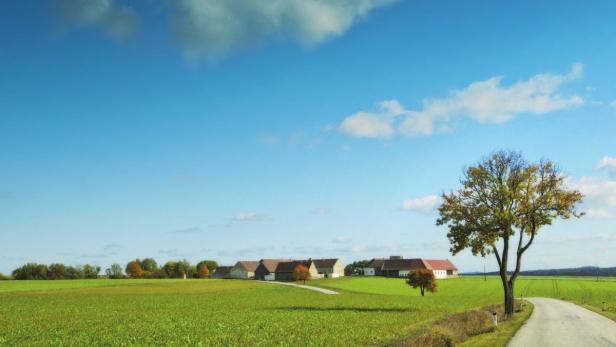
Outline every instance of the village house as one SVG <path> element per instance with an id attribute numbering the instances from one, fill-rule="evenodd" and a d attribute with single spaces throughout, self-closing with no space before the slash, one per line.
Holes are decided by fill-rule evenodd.
<path id="1" fill-rule="evenodd" d="M 210 276 L 213 278 L 219 278 L 217 279 L 224 278 L 230 278 L 230 272 L 232 268 L 231 266 L 218 266 L 214 271 L 212 275 Z"/>
<path id="2" fill-rule="evenodd" d="M 434 274 L 437 279 L 441 279 L 454 277 L 458 277 L 458 270 L 455 266 L 450 260 L 446 259 L 447 260 L 423 260 L 432 269 Z"/>
<path id="3" fill-rule="evenodd" d="M 259 265 L 259 261 L 238 261 L 233 267 L 230 272 L 230 277 L 237 279 L 254 279 L 256 270 Z"/>
<path id="4" fill-rule="evenodd" d="M 290 259 L 261 259 L 255 271 L 255 280 L 275 280 L 275 274 L 277 266 L 281 262 L 286 262 L 293 261 Z"/>
<path id="5" fill-rule="evenodd" d="M 388 259 L 382 258 L 376 258 L 371 260 L 367 267 L 364 268 L 364 275 L 371 276 L 400 277 L 407 277 L 411 271 L 422 269 L 426 269 L 431 270 L 437 279 L 444 279 L 458 276 L 458 269 L 448 260 L 426 260 L 418 258 L 406 259 L 400 256 L 392 256 Z"/>
<path id="6" fill-rule="evenodd" d="M 279 262 L 276 268 L 275 273 L 275 280 L 280 281 L 293 281 L 293 271 L 297 266 L 302 265 L 308 268 L 311 278 L 320 278 L 321 276 L 318 272 L 314 261 L 310 260 L 295 260 L 291 261 Z"/>
<path id="7" fill-rule="evenodd" d="M 318 273 L 321 277 L 326 278 L 336 278 L 344 276 L 344 268 L 342 264 L 339 259 L 333 258 L 328 259 L 314 259 L 313 261 L 316 267 Z"/>
<path id="8" fill-rule="evenodd" d="M 258 280 L 268 280 L 289 281 L 293 281 L 293 270 L 299 265 L 305 266 L 309 271 L 312 279 L 321 278 L 335 278 L 344 276 L 344 268 L 339 259 L 332 258 L 328 259 L 314 259 L 302 260 L 280 259 L 263 259 L 259 261 L 254 271 L 254 278 Z"/>

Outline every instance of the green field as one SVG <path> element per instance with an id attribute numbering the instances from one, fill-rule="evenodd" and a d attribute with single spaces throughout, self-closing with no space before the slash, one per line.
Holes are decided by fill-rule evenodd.
<path id="1" fill-rule="evenodd" d="M 294 346 L 299 345 L 370 345 L 386 343 L 406 336 L 423 323 L 442 317 L 447 314 L 501 302 L 501 288 L 497 279 L 469 278 L 439 281 L 439 293 L 422 297 L 399 279 L 354 277 L 335 280 L 316 280 L 312 284 L 338 289 L 342 295 L 327 295 L 297 288 L 239 280 L 87 280 L 65 281 L 14 281 L 0 282 L 0 345 L 222 345 Z M 608 281 L 598 282 L 582 279 L 520 279 L 518 290 L 528 296 L 549 296 L 569 299 L 598 307 L 604 299 L 611 300 L 612 314 L 616 303 L 616 282 Z"/>

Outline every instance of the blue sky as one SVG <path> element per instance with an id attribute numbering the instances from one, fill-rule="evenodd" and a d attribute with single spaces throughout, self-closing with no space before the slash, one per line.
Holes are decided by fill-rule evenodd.
<path id="1" fill-rule="evenodd" d="M 241 258 L 338 256 L 346 261 L 398 254 L 411 257 L 450 258 L 464 271 L 482 270 L 484 261 L 465 253 L 453 257 L 449 254 L 445 228 L 435 227 L 437 196 L 456 187 L 463 168 L 496 149 L 518 149 L 529 159 L 552 158 L 570 177 L 570 184 L 587 195 L 583 208 L 589 214 L 580 221 L 559 222 L 544 231 L 526 257 L 525 268 L 616 265 L 616 102 L 616 34 L 616 3 L 598 0 L 592 6 L 576 1 L 536 2 L 368 0 L 356 1 L 188 1 L 55 0 L 7 2 L 0 5 L 0 272 L 8 272 L 26 261 L 108 265 L 150 255 L 158 260 L 214 258 L 227 265 Z M 488 268 L 496 268 L 495 260 L 487 258 Z"/>

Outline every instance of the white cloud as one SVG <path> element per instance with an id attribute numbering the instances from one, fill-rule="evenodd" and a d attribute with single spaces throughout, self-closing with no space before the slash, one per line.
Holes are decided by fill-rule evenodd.
<path id="1" fill-rule="evenodd" d="M 449 128 L 456 118 L 467 117 L 480 123 L 504 123 L 521 114 L 543 114 L 559 110 L 582 105 L 585 101 L 578 95 L 562 96 L 557 92 L 563 84 L 580 78 L 584 67 L 579 63 L 573 65 L 569 73 L 562 75 L 546 73 L 536 75 L 525 81 L 521 81 L 509 86 L 501 86 L 502 76 L 494 77 L 484 81 L 475 82 L 460 90 L 454 90 L 445 98 L 424 99 L 422 110 L 410 110 L 405 108 L 396 100 L 382 101 L 374 111 L 360 111 L 345 118 L 340 125 L 339 130 L 349 136 L 371 138 L 390 138 L 398 132 L 410 137 L 429 135 Z"/>
<path id="2" fill-rule="evenodd" d="M 616 216 L 616 180 L 612 180 L 607 178 L 586 176 L 576 180 L 569 179 L 569 185 L 573 188 L 578 189 L 584 196 L 582 211 L 586 212 L 588 217 L 601 218 L 611 218 Z"/>
<path id="3" fill-rule="evenodd" d="M 134 35 L 138 30 L 140 21 L 138 15 L 130 8 L 126 6 L 117 4 L 117 1 L 111 0 L 52 0 L 52 5 L 63 21 L 63 26 L 84 27 L 96 28 L 102 30 L 111 37 L 118 40 L 124 40 Z"/>
<path id="4" fill-rule="evenodd" d="M 429 195 L 424 197 L 406 200 L 403 202 L 402 207 L 405 210 L 421 213 L 428 214 L 434 212 L 438 206 L 441 202 L 441 198 L 436 195 Z"/>
<path id="5" fill-rule="evenodd" d="M 244 213 L 240 213 L 236 214 L 233 218 L 233 221 L 239 222 L 258 221 L 262 221 L 268 219 L 267 215 L 254 212 L 242 212 Z"/>
<path id="6" fill-rule="evenodd" d="M 358 112 L 344 119 L 340 126 L 340 131 L 347 134 L 355 137 L 378 138 L 390 138 L 394 133 L 394 118 L 404 113 L 404 109 L 397 100 L 387 100 L 379 103 L 374 111 L 364 111 Z"/>
<path id="7" fill-rule="evenodd" d="M 610 106 L 615 109 L 616 109 L 616 100 L 614 100 L 610 102 Z"/>
<path id="8" fill-rule="evenodd" d="M 351 238 L 346 236 L 336 236 L 332 241 L 333 243 L 340 244 L 345 244 L 351 242 Z"/>
<path id="9" fill-rule="evenodd" d="M 372 10 L 391 4 L 397 0 L 279 0 L 257 1 L 235 0 L 177 0 L 170 2 L 174 13 L 172 19 L 175 34 L 187 57 L 192 59 L 204 56 L 211 59 L 219 58 L 239 49 L 257 45 L 268 38 L 288 39 L 309 47 L 345 33 L 350 27 L 363 18 Z"/>
<path id="10" fill-rule="evenodd" d="M 601 159 L 597 165 L 597 169 L 604 170 L 602 169 L 608 170 L 611 174 L 616 175 L 616 158 L 607 156 L 606 156 Z"/>

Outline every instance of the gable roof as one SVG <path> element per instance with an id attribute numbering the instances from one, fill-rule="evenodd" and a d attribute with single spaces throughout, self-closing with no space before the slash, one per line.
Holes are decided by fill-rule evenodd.
<path id="1" fill-rule="evenodd" d="M 314 263 L 317 269 L 318 270 L 322 268 L 333 268 L 338 261 L 338 259 L 336 258 L 331 258 L 329 259 L 314 259 L 312 260 Z"/>
<path id="2" fill-rule="evenodd" d="M 414 259 L 390 259 L 384 260 L 383 270 L 404 270 L 425 269 L 430 269 L 432 268 L 421 259 L 416 258 Z"/>
<path id="3" fill-rule="evenodd" d="M 450 260 L 446 259 L 444 260 L 424 260 L 426 263 L 432 267 L 432 269 L 439 270 L 458 270 L 455 266 Z"/>
<path id="4" fill-rule="evenodd" d="M 382 268 L 386 259 L 384 258 L 373 258 L 368 265 L 368 267 L 375 268 Z"/>
<path id="5" fill-rule="evenodd" d="M 246 271 L 250 272 L 254 272 L 259 265 L 259 261 L 238 261 L 235 266 L 243 269 Z"/>
<path id="6" fill-rule="evenodd" d="M 214 273 L 215 275 L 220 276 L 225 276 L 229 274 L 232 267 L 230 266 L 219 266 L 215 269 Z"/>
<path id="7" fill-rule="evenodd" d="M 294 270 L 298 265 L 302 265 L 308 268 L 312 265 L 312 260 L 296 260 L 292 261 L 289 261 L 279 262 L 276 268 L 275 273 L 292 273 Z"/>
<path id="8" fill-rule="evenodd" d="M 292 261 L 289 259 L 262 259 L 258 262 L 263 265 L 267 271 L 271 273 L 275 272 L 277 267 L 280 262 L 287 262 Z"/>

